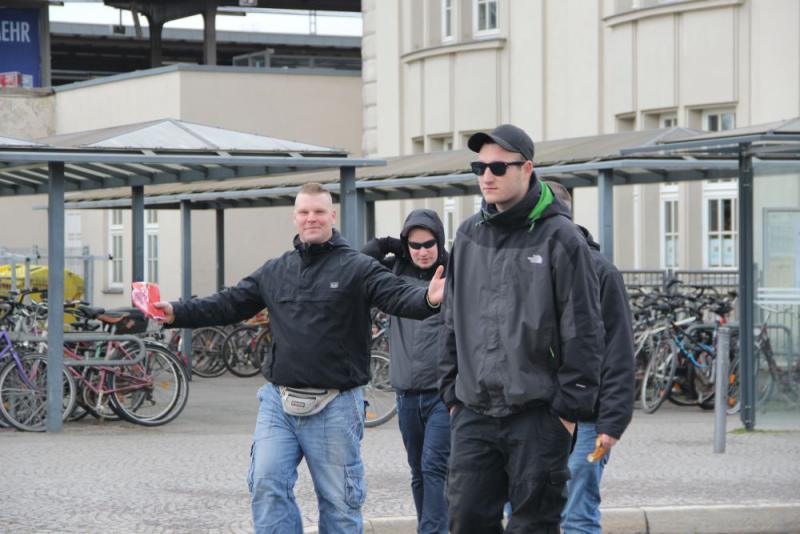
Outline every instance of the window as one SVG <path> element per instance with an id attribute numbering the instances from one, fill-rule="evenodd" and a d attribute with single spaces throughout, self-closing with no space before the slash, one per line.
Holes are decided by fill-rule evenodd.
<path id="1" fill-rule="evenodd" d="M 433 136 L 429 137 L 429 141 L 428 152 L 432 152 L 449 151 L 453 149 L 453 135 L 448 135 L 446 136 Z"/>
<path id="2" fill-rule="evenodd" d="M 150 209 L 145 212 L 146 217 L 145 236 L 145 268 L 144 277 L 147 282 L 159 283 L 159 238 L 158 215 L 158 210 Z"/>
<path id="3" fill-rule="evenodd" d="M 145 266 L 145 278 L 148 282 L 157 283 L 159 282 L 159 272 L 158 268 L 159 262 L 159 235 L 156 233 L 148 233 L 146 236 L 146 246 L 145 255 L 146 259 Z"/>
<path id="4" fill-rule="evenodd" d="M 712 110 L 703 112 L 703 128 L 709 131 L 721 131 L 730 130 L 735 128 L 735 112 L 732 110 Z"/>
<path id="5" fill-rule="evenodd" d="M 738 226 L 736 218 L 737 202 L 736 197 L 729 197 L 706 198 L 706 268 L 737 268 L 738 236 Z"/>
<path id="6" fill-rule="evenodd" d="M 118 209 L 113 209 L 109 215 L 109 226 L 108 249 L 111 258 L 108 275 L 108 286 L 117 288 L 122 286 L 123 280 L 123 264 L 124 260 L 123 247 L 123 230 L 124 232 L 122 210 Z"/>
<path id="7" fill-rule="evenodd" d="M 673 113 L 666 113 L 659 115 L 659 128 L 671 128 L 677 126 L 677 114 Z"/>
<path id="8" fill-rule="evenodd" d="M 679 239 L 678 208 L 678 199 L 666 199 L 662 201 L 662 264 L 663 268 L 676 268 L 679 264 L 679 255 L 678 251 Z"/>
<path id="9" fill-rule="evenodd" d="M 497 31 L 497 0 L 473 0 L 473 9 L 474 29 L 476 34 L 493 33 Z"/>
<path id="10" fill-rule="evenodd" d="M 458 203 L 456 197 L 446 197 L 444 200 L 444 226 L 446 246 L 447 250 L 452 250 L 452 248 L 458 226 Z"/>
<path id="11" fill-rule="evenodd" d="M 442 41 L 447 41 L 453 39 L 453 0 L 442 0 Z"/>

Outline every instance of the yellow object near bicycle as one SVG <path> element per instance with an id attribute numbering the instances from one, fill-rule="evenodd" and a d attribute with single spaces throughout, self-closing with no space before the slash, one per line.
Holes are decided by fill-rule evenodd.
<path id="1" fill-rule="evenodd" d="M 84 290 L 84 281 L 82 277 L 71 271 L 64 269 L 64 301 L 78 300 L 83 296 Z M 48 286 L 48 267 L 43 265 L 30 265 L 30 287 L 35 288 L 47 290 Z M 2 265 L 0 268 L 0 295 L 7 295 L 12 288 L 11 265 Z M 16 289 L 19 290 L 23 289 L 25 285 L 25 266 L 20 264 L 16 266 Z M 35 293 L 30 296 L 35 301 L 43 300 L 41 295 Z"/>

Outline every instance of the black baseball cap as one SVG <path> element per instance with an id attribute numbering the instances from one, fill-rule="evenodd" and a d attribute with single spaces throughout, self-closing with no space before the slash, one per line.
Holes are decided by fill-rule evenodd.
<path id="1" fill-rule="evenodd" d="M 495 143 L 506 150 L 520 154 L 527 160 L 533 160 L 534 150 L 534 144 L 532 140 L 525 131 L 518 127 L 511 124 L 503 124 L 498 126 L 489 133 L 483 132 L 479 132 L 472 135 L 468 140 L 467 144 L 470 149 L 475 152 L 479 152 L 484 144 L 489 143 Z"/>

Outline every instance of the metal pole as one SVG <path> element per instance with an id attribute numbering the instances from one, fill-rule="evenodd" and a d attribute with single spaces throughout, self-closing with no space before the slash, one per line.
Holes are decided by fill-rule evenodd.
<path id="1" fill-rule="evenodd" d="M 611 261 L 613 261 L 614 244 L 613 239 L 614 228 L 613 217 L 614 211 L 613 182 L 614 178 L 613 173 L 613 169 L 601 169 L 598 173 L 598 211 L 599 215 L 598 236 L 601 252 Z"/>
<path id="2" fill-rule="evenodd" d="M 755 384 L 753 324 L 754 289 L 753 240 L 753 168 L 749 142 L 739 145 L 739 171 L 738 192 L 739 214 L 739 289 L 740 323 L 741 391 L 742 406 L 741 419 L 746 430 L 753 430 L 755 426 Z"/>
<path id="3" fill-rule="evenodd" d="M 30 281 L 31 259 L 30 257 L 25 257 L 24 285 L 25 289 L 31 289 Z"/>
<path id="4" fill-rule="evenodd" d="M 132 281 L 136 282 L 145 280 L 144 273 L 144 186 L 131 186 L 131 193 L 132 243 Z"/>
<path id="5" fill-rule="evenodd" d="M 217 291 L 222 290 L 225 286 L 225 267 L 224 263 L 225 257 L 225 210 L 220 208 L 216 210 L 216 273 Z"/>
<path id="6" fill-rule="evenodd" d="M 728 371 L 730 356 L 730 327 L 724 326 L 719 329 L 717 340 L 716 355 L 714 360 L 716 367 L 715 398 L 714 453 L 725 453 L 726 420 L 728 401 Z"/>
<path id="7" fill-rule="evenodd" d="M 375 232 L 376 234 L 375 225 L 375 201 L 366 202 L 366 239 L 367 241 L 375 238 Z"/>
<path id="8" fill-rule="evenodd" d="M 65 166 L 63 162 L 53 162 L 48 164 L 49 176 L 48 199 L 48 299 L 47 340 L 47 407 L 46 428 L 47 432 L 61 432 L 63 428 L 63 392 L 64 308 L 64 232 L 65 228 L 64 209 L 64 172 Z"/>
<path id="9" fill-rule="evenodd" d="M 340 170 L 340 197 L 341 219 L 341 230 L 342 234 L 352 247 L 358 250 L 363 246 L 365 235 L 365 224 L 366 202 L 363 192 L 357 191 L 355 180 L 355 167 L 342 167 Z"/>
<path id="10" fill-rule="evenodd" d="M 84 283 L 84 300 L 90 303 L 93 301 L 93 278 L 94 274 L 93 263 L 93 259 L 90 253 L 90 248 L 84 245 L 83 250 L 84 261 L 83 259 Z"/>
<path id="11" fill-rule="evenodd" d="M 182 242 L 182 254 L 181 258 L 182 272 L 182 298 L 185 302 L 192 297 L 191 286 L 191 203 L 187 200 L 180 201 L 181 220 Z M 183 329 L 181 334 L 182 344 L 182 351 L 187 363 L 187 374 L 190 381 L 192 373 L 192 353 L 191 349 L 192 341 L 192 329 Z"/>
<path id="12" fill-rule="evenodd" d="M 17 266 L 15 256 L 10 256 L 10 269 L 11 283 L 10 290 L 17 290 L 17 276 L 16 272 Z"/>
<path id="13" fill-rule="evenodd" d="M 203 14 L 204 23 L 203 62 L 207 65 L 217 65 L 217 40 L 215 23 L 217 8 L 217 0 L 207 0 Z"/>

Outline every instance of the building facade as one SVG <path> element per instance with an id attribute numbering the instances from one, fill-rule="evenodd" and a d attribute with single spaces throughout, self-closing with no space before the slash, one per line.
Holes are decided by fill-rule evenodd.
<path id="1" fill-rule="evenodd" d="M 364 120 L 363 147 L 365 154 L 383 157 L 462 148 L 471 134 L 510 121 L 528 130 L 535 141 L 675 126 L 706 130 L 723 130 L 800 116 L 800 3 L 796 0 L 367 0 L 363 2 L 364 33 L 362 41 Z M 615 262 L 624 269 L 736 269 L 738 260 L 737 182 L 733 180 L 615 187 Z M 575 220 L 593 230 L 597 228 L 596 189 L 575 189 Z M 456 223 L 475 211 L 476 198 L 455 198 L 426 202 Z M 400 219 L 417 204 L 404 200 L 382 209 Z M 377 221 L 378 233 L 396 231 L 395 223 Z M 785 186 L 772 191 L 796 192 L 796 179 L 786 178 Z"/>

